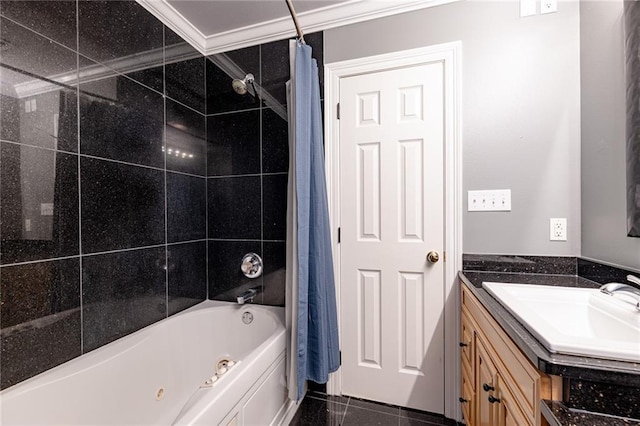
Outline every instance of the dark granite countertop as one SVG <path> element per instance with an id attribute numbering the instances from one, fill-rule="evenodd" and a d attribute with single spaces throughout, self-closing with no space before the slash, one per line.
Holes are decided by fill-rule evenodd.
<path id="1" fill-rule="evenodd" d="M 579 426 L 583 425 L 596 426 L 640 426 L 640 421 L 615 416 L 593 413 L 581 410 L 577 410 L 569 408 L 563 403 L 556 401 L 543 400 L 541 406 L 542 414 L 549 423 L 550 426 Z"/>
<path id="2" fill-rule="evenodd" d="M 545 373 L 573 379 L 579 379 L 640 388 L 640 363 L 611 360 L 582 356 L 569 355 L 553 353 L 548 350 L 510 313 L 481 286 L 483 281 L 502 282 L 597 288 L 600 284 L 575 275 L 560 275 L 533 273 L 515 273 L 493 272 L 461 271 L 458 275 L 498 323 L 521 350 L 538 369 Z"/>

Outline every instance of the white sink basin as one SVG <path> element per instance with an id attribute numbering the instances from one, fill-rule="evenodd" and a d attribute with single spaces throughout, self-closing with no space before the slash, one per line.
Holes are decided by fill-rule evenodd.
<path id="1" fill-rule="evenodd" d="M 630 301 L 617 296 L 606 295 L 597 289 L 592 289 L 538 285 L 484 282 L 483 287 L 491 294 L 552 352 L 596 357 L 617 360 L 640 362 L 640 313 Z"/>

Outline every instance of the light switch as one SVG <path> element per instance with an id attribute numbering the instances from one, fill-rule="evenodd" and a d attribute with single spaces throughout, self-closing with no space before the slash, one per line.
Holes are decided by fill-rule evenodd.
<path id="1" fill-rule="evenodd" d="M 511 211 L 511 192 L 510 188 L 505 190 L 490 190 L 468 191 L 468 211 Z"/>

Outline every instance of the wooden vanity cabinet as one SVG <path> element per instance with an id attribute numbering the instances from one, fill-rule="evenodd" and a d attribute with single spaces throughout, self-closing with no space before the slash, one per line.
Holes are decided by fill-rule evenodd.
<path id="1" fill-rule="evenodd" d="M 465 421 L 468 426 L 492 426 L 523 425 L 540 426 L 546 424 L 540 412 L 541 399 L 557 399 L 561 394 L 561 380 L 538 371 L 521 352 L 466 286 L 462 285 L 461 351 L 462 393 L 460 400 Z"/>

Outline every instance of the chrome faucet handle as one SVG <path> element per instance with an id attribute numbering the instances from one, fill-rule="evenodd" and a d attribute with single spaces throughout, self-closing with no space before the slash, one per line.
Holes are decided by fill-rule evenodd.
<path id="1" fill-rule="evenodd" d="M 632 303 L 633 303 L 638 311 L 640 311 L 640 290 L 636 287 L 627 284 L 617 283 L 609 283 L 601 286 L 600 291 L 605 294 L 612 296 L 617 295 L 621 295 L 626 298 Z"/>
<path id="2" fill-rule="evenodd" d="M 261 258 L 258 254 L 254 253 L 248 253 L 243 257 L 240 269 L 245 276 L 249 278 L 258 278 L 262 274 L 263 270 L 263 263 Z"/>
<path id="3" fill-rule="evenodd" d="M 640 286 L 640 278 L 636 276 L 630 274 L 626 277 L 629 282 L 636 284 Z"/>

